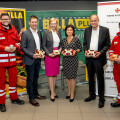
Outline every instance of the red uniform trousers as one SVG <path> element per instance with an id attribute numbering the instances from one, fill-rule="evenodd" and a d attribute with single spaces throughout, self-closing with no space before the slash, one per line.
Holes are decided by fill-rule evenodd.
<path id="1" fill-rule="evenodd" d="M 118 98 L 117 96 L 118 101 L 117 101 L 120 105 L 120 64 L 114 64 L 113 73 L 115 82 L 116 82 L 118 93 Z"/>
<path id="2" fill-rule="evenodd" d="M 18 99 L 16 87 L 16 83 L 17 79 L 16 74 L 17 76 L 17 71 L 16 66 L 13 66 L 9 67 L 0 67 L 0 104 L 5 104 L 5 95 L 6 91 L 5 86 L 5 76 L 6 70 L 8 70 L 9 78 L 9 90 L 10 100 L 13 100 Z"/>

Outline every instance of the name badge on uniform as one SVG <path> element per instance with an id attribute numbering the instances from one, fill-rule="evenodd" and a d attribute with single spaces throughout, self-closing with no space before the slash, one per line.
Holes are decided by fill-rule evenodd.
<path id="1" fill-rule="evenodd" d="M 0 37 L 0 41 L 1 40 L 5 39 L 5 37 Z"/>

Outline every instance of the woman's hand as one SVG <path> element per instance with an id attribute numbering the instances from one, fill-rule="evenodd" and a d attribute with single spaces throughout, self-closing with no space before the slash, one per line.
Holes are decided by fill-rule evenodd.
<path id="1" fill-rule="evenodd" d="M 59 52 L 61 52 L 62 48 L 61 49 L 60 47 Z"/>
<path id="2" fill-rule="evenodd" d="M 65 56 L 65 52 L 63 50 L 62 52 L 63 56 Z"/>
<path id="3" fill-rule="evenodd" d="M 49 54 L 49 57 L 55 57 L 55 55 L 56 54 L 53 53 Z"/>
<path id="4" fill-rule="evenodd" d="M 73 50 L 73 55 L 72 56 L 76 55 L 77 51 L 75 50 Z"/>

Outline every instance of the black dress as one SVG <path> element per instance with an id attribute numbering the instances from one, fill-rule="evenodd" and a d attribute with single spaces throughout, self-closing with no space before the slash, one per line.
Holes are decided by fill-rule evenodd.
<path id="1" fill-rule="evenodd" d="M 63 63 L 63 73 L 66 78 L 71 79 L 75 79 L 77 75 L 78 65 L 78 58 L 77 54 L 73 56 L 63 56 L 62 65 Z M 62 50 L 67 49 L 71 49 L 75 50 L 79 49 L 81 52 L 82 48 L 81 43 L 78 37 L 73 37 L 72 41 L 68 44 L 67 38 L 63 39 L 62 42 Z"/>

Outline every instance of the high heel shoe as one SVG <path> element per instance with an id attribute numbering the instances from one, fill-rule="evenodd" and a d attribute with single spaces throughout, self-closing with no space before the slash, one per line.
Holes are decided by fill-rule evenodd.
<path id="1" fill-rule="evenodd" d="M 66 96 L 66 99 L 70 99 L 70 96 Z"/>
<path id="2" fill-rule="evenodd" d="M 60 98 L 56 95 L 54 97 L 56 98 Z"/>
<path id="3" fill-rule="evenodd" d="M 53 99 L 50 98 L 50 99 L 53 103 L 55 100 L 55 98 Z"/>
<path id="4" fill-rule="evenodd" d="M 74 97 L 73 99 L 69 99 L 69 102 L 73 102 L 74 101 Z"/>

